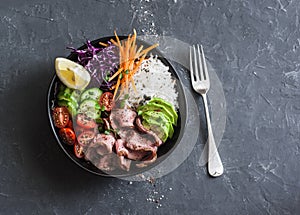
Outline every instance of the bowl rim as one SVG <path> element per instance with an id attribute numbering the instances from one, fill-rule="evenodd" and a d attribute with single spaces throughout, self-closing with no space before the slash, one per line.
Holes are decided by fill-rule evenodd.
<path id="1" fill-rule="evenodd" d="M 178 136 L 175 141 L 174 145 L 163 155 L 157 158 L 158 160 L 149 166 L 144 168 L 142 168 L 138 171 L 132 173 L 128 172 L 124 172 L 124 174 L 110 174 L 99 169 L 95 167 L 99 172 L 94 171 L 91 169 L 85 166 L 78 160 L 82 159 L 76 159 L 74 155 L 73 157 L 67 149 L 66 144 L 62 143 L 58 134 L 57 129 L 54 124 L 52 116 L 52 108 L 54 107 L 54 103 L 51 99 L 52 95 L 53 87 L 55 87 L 55 83 L 59 80 L 58 76 L 54 73 L 49 85 L 47 95 L 47 111 L 51 129 L 59 146 L 63 149 L 64 153 L 77 165 L 87 171 L 95 175 L 106 177 L 113 177 L 122 178 L 135 176 L 153 168 L 165 160 L 180 143 L 182 138 L 185 131 L 187 120 L 187 100 L 186 96 L 184 92 L 183 86 L 180 75 L 178 73 L 174 68 L 170 60 L 169 60 L 163 55 L 159 49 L 155 48 L 155 52 L 158 57 L 163 63 L 163 64 L 168 66 L 172 74 L 175 78 L 177 82 L 177 89 L 180 89 L 181 92 L 179 92 L 183 101 L 179 101 L 179 111 L 181 123 Z M 92 45 L 100 43 L 98 42 L 108 41 L 112 38 L 115 38 L 115 36 L 106 36 L 90 41 Z M 137 37 L 137 41 L 146 45 L 146 46 L 150 46 L 150 44 L 138 38 Z M 71 53 L 65 58 L 70 59 L 74 58 L 75 54 Z M 77 48 L 81 50 L 87 48 L 87 44 L 85 44 Z M 126 39 L 128 36 L 119 36 L 120 40 Z M 89 161 L 84 161 L 87 163 Z"/>

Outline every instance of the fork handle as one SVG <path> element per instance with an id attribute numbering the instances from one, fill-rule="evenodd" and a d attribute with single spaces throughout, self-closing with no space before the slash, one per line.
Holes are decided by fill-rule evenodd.
<path id="1" fill-rule="evenodd" d="M 216 146 L 213 134 L 210 120 L 210 116 L 208 108 L 207 99 L 206 93 L 202 95 L 204 103 L 206 118 L 207 125 L 208 131 L 208 138 L 207 142 L 208 146 L 208 170 L 209 174 L 213 177 L 216 177 L 222 175 L 224 170 L 223 165 Z"/>

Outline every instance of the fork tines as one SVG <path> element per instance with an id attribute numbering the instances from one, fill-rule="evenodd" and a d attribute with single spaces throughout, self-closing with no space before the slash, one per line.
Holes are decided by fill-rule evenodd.
<path id="1" fill-rule="evenodd" d="M 192 81 L 200 81 L 209 80 L 209 79 L 206 62 L 204 53 L 202 45 L 197 44 L 190 47 L 190 67 L 192 79 Z M 199 66 L 198 64 L 199 62 Z"/>

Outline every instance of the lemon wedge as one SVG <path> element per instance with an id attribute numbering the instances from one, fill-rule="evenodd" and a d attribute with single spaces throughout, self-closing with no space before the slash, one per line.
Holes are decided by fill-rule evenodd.
<path id="1" fill-rule="evenodd" d="M 55 59 L 55 65 L 56 73 L 60 80 L 68 87 L 74 89 L 83 90 L 89 83 L 91 79 L 89 72 L 82 66 L 81 65 L 70 60 L 65 58 L 64 58 L 59 57 Z"/>

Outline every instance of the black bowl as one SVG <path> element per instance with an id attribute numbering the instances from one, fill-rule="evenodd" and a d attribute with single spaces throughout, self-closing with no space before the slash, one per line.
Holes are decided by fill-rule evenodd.
<path id="1" fill-rule="evenodd" d="M 160 60 L 167 66 L 169 67 L 169 71 L 171 72 L 177 83 L 176 84 L 178 95 L 179 110 L 178 119 L 178 123 L 174 130 L 174 134 L 172 138 L 167 140 L 162 146 L 160 146 L 157 152 L 157 160 L 152 164 L 146 167 L 142 168 L 131 168 L 129 172 L 124 171 L 112 172 L 105 172 L 99 169 L 90 162 L 84 159 L 80 159 L 76 157 L 73 150 L 73 146 L 70 146 L 64 143 L 58 134 L 59 129 L 54 126 L 52 115 L 52 110 L 55 105 L 56 95 L 58 90 L 58 86 L 62 83 L 61 82 L 55 73 L 54 77 L 51 82 L 48 90 L 47 101 L 47 108 L 50 125 L 52 129 L 54 135 L 58 143 L 67 156 L 75 163 L 82 168 L 88 171 L 97 175 L 109 177 L 124 177 L 133 176 L 144 172 L 152 168 L 153 168 L 167 158 L 170 154 L 180 142 L 182 138 L 185 129 L 187 112 L 186 103 L 186 99 L 183 88 L 180 78 L 179 74 L 175 71 L 171 64 L 162 54 L 158 49 L 154 49 L 150 52 L 154 55 L 157 55 Z M 99 43 L 100 41 L 104 43 L 115 37 L 105 37 L 90 42 L 95 47 L 103 47 Z M 137 39 L 137 44 L 142 45 L 146 48 L 150 46 L 149 44 L 143 41 Z M 77 61 L 76 54 L 70 54 L 67 58 L 73 61 Z M 87 47 L 85 44 L 78 49 L 86 49 Z M 120 39 L 126 39 L 127 37 L 123 36 L 119 36 Z"/>

